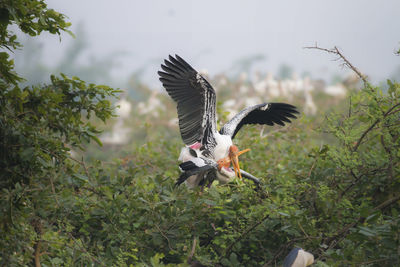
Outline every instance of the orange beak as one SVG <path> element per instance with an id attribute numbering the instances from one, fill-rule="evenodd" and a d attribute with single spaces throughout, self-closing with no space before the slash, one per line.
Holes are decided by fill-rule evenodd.
<path id="1" fill-rule="evenodd" d="M 246 149 L 241 151 L 240 152 L 236 146 L 232 145 L 229 149 L 229 153 L 228 157 L 223 158 L 219 160 L 218 161 L 218 169 L 221 170 L 221 168 L 226 167 L 228 168 L 232 162 L 232 164 L 235 172 L 235 175 L 239 177 L 240 178 L 242 178 L 240 171 L 239 161 L 238 157 L 242 154 L 247 152 L 251 150 L 250 149 Z"/>
<path id="2" fill-rule="evenodd" d="M 242 154 L 247 152 L 251 150 L 250 149 L 246 149 L 241 151 L 236 151 L 238 150 L 236 146 L 231 146 L 230 150 L 229 157 L 232 163 L 235 173 L 236 176 L 239 176 L 239 178 L 242 178 L 240 171 L 239 161 L 238 157 Z M 231 148 L 234 147 L 236 148 Z"/>

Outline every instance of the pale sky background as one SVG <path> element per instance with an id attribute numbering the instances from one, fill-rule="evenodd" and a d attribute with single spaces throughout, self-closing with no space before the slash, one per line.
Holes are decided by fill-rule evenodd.
<path id="1" fill-rule="evenodd" d="M 292 1 L 249 1 L 215 0 L 191 1 L 175 0 L 171 1 L 153 0 L 144 1 L 122 0 L 115 1 L 97 0 L 70 0 L 66 1 L 54 0 L 47 0 L 48 6 L 68 16 L 72 24 L 72 31 L 77 33 L 77 26 L 82 23 L 86 31 L 90 47 L 86 54 L 87 58 L 91 55 L 97 58 L 117 52 L 125 52 L 118 60 L 119 64 L 113 71 L 114 76 L 122 79 L 141 67 L 147 65 L 145 79 L 152 85 L 160 87 L 156 73 L 162 60 L 170 54 L 179 54 L 197 69 L 207 69 L 211 75 L 230 70 L 234 62 L 242 58 L 258 54 L 266 55 L 266 59 L 255 66 L 259 70 L 276 74 L 282 62 L 292 67 L 298 73 L 309 72 L 314 79 L 323 78 L 327 79 L 333 74 L 345 75 L 347 71 L 342 70 L 332 56 L 318 51 L 302 49 L 306 46 L 317 45 L 328 48 L 338 46 L 353 64 L 369 76 L 375 82 L 387 78 L 400 64 L 400 57 L 394 55 L 394 51 L 400 47 L 400 0 L 375 1 L 359 0 L 355 1 L 343 0 L 330 1 L 314 0 Z M 50 65 L 58 59 L 73 38 L 64 32 L 61 43 L 58 37 L 45 34 L 39 38 L 45 45 L 45 61 Z"/>

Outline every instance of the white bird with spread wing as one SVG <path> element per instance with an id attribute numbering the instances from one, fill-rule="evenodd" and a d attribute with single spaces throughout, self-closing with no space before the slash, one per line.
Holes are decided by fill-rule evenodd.
<path id="1" fill-rule="evenodd" d="M 282 103 L 265 103 L 246 108 L 241 111 L 236 115 L 218 131 L 216 121 L 216 95 L 214 89 L 201 75 L 179 56 L 175 54 L 175 58 L 169 55 L 169 60 L 165 60 L 161 67 L 163 71 L 159 71 L 160 80 L 168 93 L 177 104 L 177 109 L 181 136 L 186 146 L 182 150 L 180 157 L 181 163 L 180 168 L 183 173 L 178 179 L 177 184 L 187 181 L 188 186 L 192 187 L 206 184 L 211 185 L 212 181 L 216 179 L 223 183 L 228 183 L 234 176 L 245 177 L 259 184 L 259 180 L 250 174 L 240 169 L 238 156 L 250 150 L 246 149 L 241 151 L 233 144 L 232 140 L 244 124 L 257 124 L 272 125 L 277 124 L 282 126 L 290 122 L 298 112 L 293 105 Z"/>

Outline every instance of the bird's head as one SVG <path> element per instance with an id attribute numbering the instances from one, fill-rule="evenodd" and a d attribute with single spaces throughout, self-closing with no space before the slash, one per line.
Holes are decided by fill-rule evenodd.
<path id="1" fill-rule="evenodd" d="M 223 168 L 229 168 L 231 163 L 234 169 L 236 177 L 238 175 L 242 179 L 240 171 L 239 161 L 238 157 L 242 154 L 246 152 L 250 151 L 250 149 L 246 149 L 241 151 L 239 151 L 238 147 L 234 145 L 231 145 L 229 149 L 228 157 L 218 160 L 218 169 L 220 170 Z"/>

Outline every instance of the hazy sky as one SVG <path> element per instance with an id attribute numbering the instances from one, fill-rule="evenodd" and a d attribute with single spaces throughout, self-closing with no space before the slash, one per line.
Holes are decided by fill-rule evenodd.
<path id="1" fill-rule="evenodd" d="M 67 1 L 47 0 L 48 6 L 67 15 L 73 24 L 72 31 L 77 32 L 78 23 L 83 23 L 91 49 L 87 54 L 98 58 L 117 51 L 126 52 L 119 60 L 121 66 L 113 73 L 121 78 L 147 64 L 146 77 L 153 84 L 158 84 L 156 72 L 162 59 L 168 55 L 177 53 L 198 69 L 205 68 L 212 74 L 223 71 L 228 71 L 234 62 L 241 58 L 258 54 L 266 55 L 266 60 L 257 64 L 257 68 L 264 72 L 276 73 L 282 62 L 290 65 L 300 74 L 305 71 L 310 72 L 314 78 L 326 77 L 333 73 L 345 74 L 332 57 L 321 52 L 303 49 L 303 47 L 316 44 L 328 48 L 339 46 L 354 65 L 367 74 L 375 81 L 386 78 L 400 63 L 400 57 L 394 55 L 394 51 L 400 47 L 400 0 L 371 1 L 363 0 L 355 1 L 344 0 L 328 1 L 315 0 L 291 1 L 235 1 L 229 0 L 177 1 L 142 1 L 71 0 Z M 69 42 L 74 41 L 69 35 L 63 33 L 61 44 L 56 36 L 44 35 L 39 39 L 45 41 L 47 63 L 57 59 Z"/>

